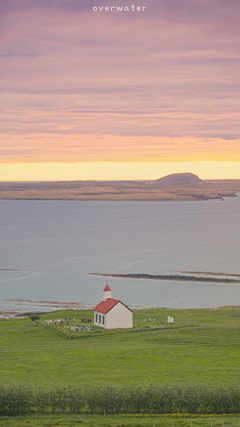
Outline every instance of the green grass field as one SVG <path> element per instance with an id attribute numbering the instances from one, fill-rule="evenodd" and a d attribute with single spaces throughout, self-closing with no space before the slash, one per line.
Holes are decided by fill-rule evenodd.
<path id="1" fill-rule="evenodd" d="M 120 386 L 124 384 L 138 383 L 147 384 L 151 382 L 196 382 L 227 383 L 240 380 L 240 307 L 225 307 L 217 309 L 180 310 L 140 310 L 134 311 L 134 328 L 130 330 L 97 330 L 83 333 L 75 332 L 61 326 L 61 330 L 25 319 L 0 320 L 0 350 L 1 382 L 5 384 L 23 382 L 32 384 L 36 386 L 41 385 L 80 383 L 80 384 L 107 383 L 111 382 Z M 81 325 L 81 317 L 87 317 L 93 319 L 93 310 L 65 310 L 43 315 L 40 320 L 63 318 L 71 316 L 75 318 L 76 322 L 69 323 L 69 326 L 76 324 Z M 174 316 L 175 322 L 173 326 L 167 325 L 166 320 L 168 315 Z M 149 318 L 155 319 L 155 321 L 143 321 Z M 68 336 L 62 332 L 68 330 Z M 148 324 L 150 328 L 142 328 Z M 150 326 L 160 326 L 154 329 Z M 69 334 L 74 338 L 69 340 Z"/>
<path id="2" fill-rule="evenodd" d="M 35 414 L 30 416 L 9 418 L 11 417 L 0 417 L 0 426 L 8 427 L 48 427 L 57 426 L 68 427 L 72 426 L 101 427 L 183 427 L 240 427 L 240 416 L 233 415 L 209 416 L 186 416 L 168 415 L 126 415 L 122 414 L 114 416 L 107 416 L 105 417 L 97 415 L 63 415 L 59 414 L 55 415 L 38 415 L 38 419 L 36 419 Z"/>

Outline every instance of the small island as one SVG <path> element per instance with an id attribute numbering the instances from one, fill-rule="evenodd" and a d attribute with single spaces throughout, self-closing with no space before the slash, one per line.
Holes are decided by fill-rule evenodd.
<path id="1" fill-rule="evenodd" d="M 98 276 L 115 278 L 124 279 L 145 279 L 169 281 L 178 281 L 199 282 L 226 283 L 239 284 L 240 280 L 236 277 L 240 276 L 238 275 L 218 273 L 213 273 L 211 272 L 207 273 L 203 272 L 195 273 L 198 275 L 194 275 L 186 273 L 188 274 L 163 274 L 155 275 L 143 273 L 118 274 L 104 273 L 87 273 L 90 275 Z M 220 278 L 217 276 L 226 276 Z M 231 278 L 233 275 L 235 278 Z M 216 276 L 218 277 L 211 277 Z M 179 272 L 182 273 L 184 272 Z"/>

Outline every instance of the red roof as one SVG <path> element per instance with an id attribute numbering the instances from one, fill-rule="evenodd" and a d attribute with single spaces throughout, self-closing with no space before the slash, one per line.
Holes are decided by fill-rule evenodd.
<path id="1" fill-rule="evenodd" d="M 111 291 L 111 290 L 108 285 L 108 283 L 104 289 L 104 291 Z"/>
<path id="2" fill-rule="evenodd" d="M 104 300 L 100 303 L 94 308 L 94 311 L 99 311 L 97 312 L 103 313 L 105 314 L 115 306 L 119 301 L 119 300 L 114 299 L 110 298 L 106 298 L 108 299 Z"/>

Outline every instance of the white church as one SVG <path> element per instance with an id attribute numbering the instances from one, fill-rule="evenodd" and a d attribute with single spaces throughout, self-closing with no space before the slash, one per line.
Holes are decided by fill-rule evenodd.
<path id="1" fill-rule="evenodd" d="M 94 309 L 94 325 L 100 327 L 107 329 L 128 328 L 133 328 L 133 312 L 125 305 L 119 300 L 111 298 L 111 290 L 107 284 L 103 291 L 103 301 L 98 304 Z"/>

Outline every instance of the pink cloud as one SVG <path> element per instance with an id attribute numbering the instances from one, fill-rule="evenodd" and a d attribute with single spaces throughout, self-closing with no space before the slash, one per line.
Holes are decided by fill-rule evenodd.
<path id="1" fill-rule="evenodd" d="M 109 0 L 67 1 L 24 0 L 4 1 L 0 3 L 1 26 L 0 33 L 1 98 L 0 103 L 2 141 L 11 141 L 11 148 L 1 154 L 21 160 L 39 155 L 41 159 L 59 158 L 69 149 L 73 158 L 82 155 L 82 138 L 87 135 L 84 156 L 98 156 L 102 159 L 112 152 L 122 158 L 124 150 L 131 159 L 134 152 L 128 138 L 136 145 L 139 137 L 139 157 L 144 158 L 157 155 L 157 144 L 163 149 L 163 138 L 167 137 L 168 143 L 164 148 L 164 152 L 170 161 L 176 148 L 173 141 L 178 138 L 183 153 L 191 153 L 190 137 L 195 141 L 207 141 L 211 138 L 225 141 L 232 156 L 237 147 L 235 142 L 239 137 L 239 98 L 240 93 L 239 70 L 240 61 L 239 48 L 240 39 L 238 22 L 240 5 L 238 1 L 203 0 L 169 1 L 139 0 L 139 5 L 147 4 L 147 9 L 144 15 L 131 14 L 119 15 L 109 12 L 94 12 L 91 7 L 108 4 Z M 219 144 L 211 144 L 211 149 L 206 150 L 206 144 L 202 142 L 203 153 L 218 154 Z M 111 0 L 111 5 L 130 4 L 127 0 Z M 45 140 L 50 141 L 51 150 L 46 147 Z M 184 146 L 182 138 L 186 138 L 188 149 Z M 195 155 L 202 152 L 198 145 Z M 142 137 L 146 142 L 146 148 L 142 142 Z M 122 143 L 114 143 L 114 138 Z"/>

